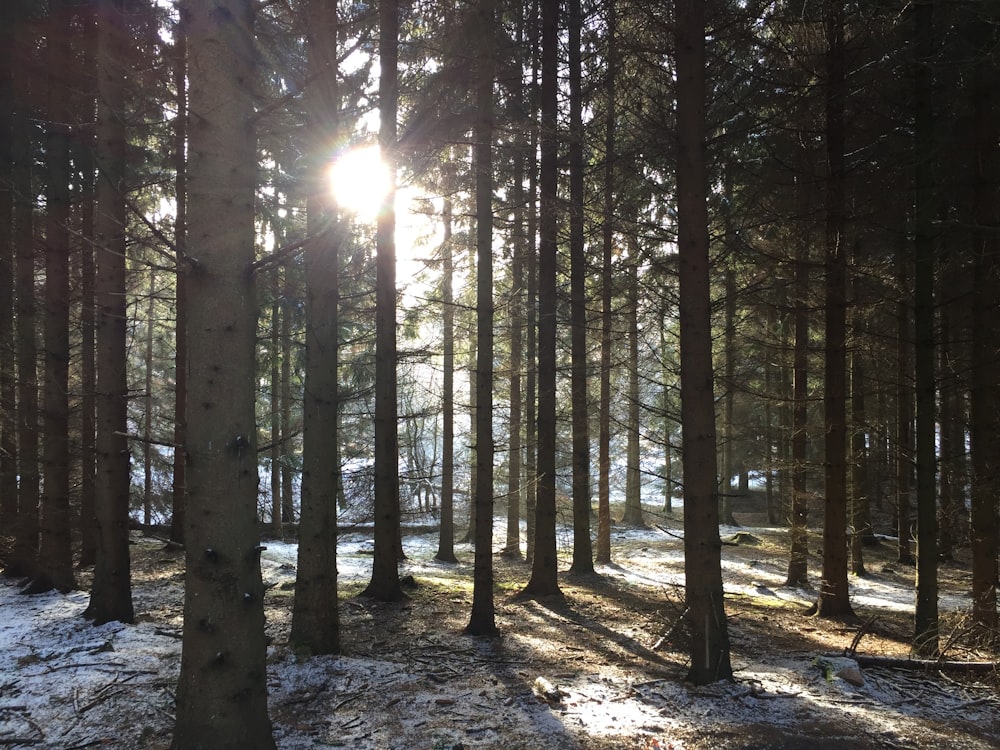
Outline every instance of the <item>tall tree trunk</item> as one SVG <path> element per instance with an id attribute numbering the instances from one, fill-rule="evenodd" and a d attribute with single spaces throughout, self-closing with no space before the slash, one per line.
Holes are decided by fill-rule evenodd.
<path id="1" fill-rule="evenodd" d="M 608 0 L 606 12 L 607 71 L 604 89 L 605 102 L 602 222 L 601 313 L 598 487 L 598 524 L 596 560 L 599 564 L 611 563 L 611 516 L 610 507 L 611 375 L 612 369 L 613 275 L 615 191 L 616 132 L 616 81 L 618 64 L 617 19 L 617 0 Z"/>
<path id="2" fill-rule="evenodd" d="M 558 583 L 558 565 L 556 545 L 556 346 L 557 246 L 558 224 L 557 220 L 558 150 L 557 118 L 558 72 L 557 67 L 559 8 L 559 0 L 541 0 L 541 76 L 540 165 L 539 192 L 540 198 L 538 272 L 538 356 L 537 373 L 538 387 L 535 537 L 531 576 L 522 594 L 529 596 L 561 595 Z"/>
<path id="3" fill-rule="evenodd" d="M 3 354 L 0 358 L 0 533 L 8 534 L 16 524 L 18 506 L 17 489 L 17 441 L 15 356 L 11 356 L 15 350 L 14 282 L 15 267 L 13 238 L 14 196 L 13 186 L 14 172 L 13 158 L 14 64 L 13 50 L 15 25 L 18 20 L 16 10 L 10 2 L 0 5 L 0 350 Z"/>
<path id="4" fill-rule="evenodd" d="M 907 271 L 908 262 L 901 247 L 898 254 L 898 292 L 901 298 L 897 305 L 897 368 L 895 476 L 896 498 L 897 556 L 899 562 L 911 565 L 916 562 L 910 546 L 911 529 L 910 504 L 913 469 L 913 397 L 912 374 L 912 330 L 910 324 L 910 308 L 907 291 L 909 287 Z"/>
<path id="5" fill-rule="evenodd" d="M 525 265 L 526 280 L 525 403 L 525 478 L 526 561 L 532 561 L 534 556 L 536 519 L 537 485 L 537 342 L 538 254 L 535 246 L 538 227 L 539 170 L 534 156 L 537 152 L 540 124 L 538 116 L 537 97 L 532 93 L 528 119 L 530 124 L 529 145 L 528 209 L 527 238 L 528 249 Z M 540 59 L 540 47 L 539 0 L 532 0 L 528 20 L 528 47 L 531 51 L 531 92 L 539 91 Z"/>
<path id="6" fill-rule="evenodd" d="M 56 588 L 65 591 L 75 587 L 72 564 L 69 488 L 69 419 L 68 380 L 70 350 L 69 339 L 69 258 L 70 176 L 68 124 L 72 115 L 68 108 L 69 98 L 65 83 L 65 73 L 71 61 L 71 41 L 70 8 L 66 0 L 54 0 L 49 5 L 50 22 L 48 44 L 46 165 L 48 170 L 46 190 L 45 253 L 44 377 L 42 423 L 44 438 L 42 460 L 43 473 L 40 526 L 38 573 L 25 592 L 36 593 Z"/>
<path id="7" fill-rule="evenodd" d="M 187 438 L 188 486 L 185 538 L 186 562 L 183 642 L 172 747 L 176 750 L 203 747 L 215 750 L 270 750 L 275 747 L 267 706 L 263 596 L 257 516 L 257 482 L 255 402 L 256 293 L 252 268 L 254 248 L 254 199 L 257 161 L 253 126 L 254 35 L 254 4 L 248 0 L 219 0 L 210 7 L 200 2 L 184 2 L 181 7 L 189 31 L 191 128 L 189 156 L 190 234 L 197 249 L 190 278 L 189 326 L 199 334 L 189 339 L 190 391 Z"/>
<path id="8" fill-rule="evenodd" d="M 1000 220 L 1000 151 L 997 144 L 1000 136 L 1000 86 L 994 53 L 999 35 L 996 26 L 978 20 L 970 35 L 977 43 L 978 53 L 971 84 L 974 164 L 973 200 L 974 252 L 973 351 L 970 394 L 972 489 L 970 520 L 971 527 L 973 620 L 988 628 L 997 628 L 998 547 L 1000 543 L 996 500 L 1000 494 L 1000 471 L 997 457 L 1000 453 L 1000 400 L 995 390 L 1000 378 L 1000 360 L 996 345 L 996 333 L 1000 324 L 1000 279 L 1000 240 L 996 228 Z"/>
<path id="9" fill-rule="evenodd" d="M 495 636 L 499 633 L 496 625 L 493 590 L 493 543 L 494 478 L 493 405 L 494 310 L 493 295 L 493 138 L 496 13 L 495 0 L 478 0 L 475 10 L 479 45 L 476 63 L 477 70 L 476 91 L 477 107 L 474 130 L 477 273 L 476 298 L 477 323 L 476 404 L 475 452 L 477 464 L 474 582 L 472 610 L 465 632 L 470 635 Z"/>
<path id="10" fill-rule="evenodd" d="M 915 151 L 915 184 L 914 207 L 915 231 L 915 314 L 914 323 L 915 355 L 917 504 L 916 592 L 914 645 L 917 654 L 930 658 L 938 655 L 938 544 L 936 466 L 936 390 L 934 360 L 934 272 L 935 250 L 931 224 L 935 214 L 934 193 L 938 176 L 934 172 L 934 151 L 933 76 L 930 66 L 933 53 L 933 0 L 917 0 L 913 6 L 917 58 L 914 77 Z"/>
<path id="11" fill-rule="evenodd" d="M 144 472 L 143 497 L 144 523 L 147 528 L 152 524 L 152 480 L 153 474 L 152 467 L 153 451 L 152 447 L 153 395 L 152 391 L 153 385 L 154 324 L 156 307 L 156 272 L 151 267 L 146 311 L 147 319 L 145 335 L 144 370 L 145 375 L 143 405 L 144 406 L 143 443 L 142 447 Z"/>
<path id="12" fill-rule="evenodd" d="M 638 258 L 632 256 L 629 260 L 628 317 L 628 419 L 627 432 L 625 505 L 622 523 L 631 526 L 645 526 L 641 501 L 640 432 L 640 407 L 638 337 Z"/>
<path id="13" fill-rule="evenodd" d="M 737 525 L 732 510 L 732 478 L 735 472 L 733 457 L 735 390 L 735 364 L 736 350 L 735 335 L 736 293 L 735 274 L 732 268 L 732 260 L 728 259 L 724 272 L 725 300 L 724 367 L 724 405 L 722 447 L 722 469 L 720 473 L 721 515 L 721 523 L 733 526 Z M 727 191 L 729 181 L 726 177 Z"/>
<path id="14" fill-rule="evenodd" d="M 713 382 L 707 193 L 705 95 L 705 7 L 701 0 L 680 0 L 676 5 L 677 137 L 678 150 L 677 191 L 680 304 L 680 338 L 684 489 L 684 536 L 686 592 L 690 638 L 690 666 L 687 679 L 698 685 L 732 677 L 727 623 L 723 597 L 717 487 L 717 463 Z"/>
<path id="15" fill-rule="evenodd" d="M 176 113 L 173 133 L 174 139 L 172 156 L 175 172 L 175 202 L 174 239 L 177 254 L 175 280 L 175 341 L 174 442 L 170 539 L 176 543 L 183 543 L 185 519 L 186 477 L 186 415 L 188 370 L 187 297 L 188 273 L 190 268 L 186 254 L 187 220 L 187 163 L 186 152 L 188 121 L 187 110 L 187 33 L 183 12 L 174 28 L 173 73 L 176 90 Z"/>
<path id="16" fill-rule="evenodd" d="M 454 263 L 452 233 L 452 203 L 450 197 L 445 197 L 442 212 L 442 307 L 443 331 L 443 373 L 442 396 L 443 405 L 442 452 L 442 477 L 439 544 L 435 559 L 444 562 L 453 563 L 457 562 L 454 550 L 454 337 L 454 304 L 453 289 Z"/>
<path id="17" fill-rule="evenodd" d="M 281 332 L 280 319 L 282 315 L 280 300 L 281 290 L 281 266 L 275 266 L 273 270 L 269 351 L 270 357 L 270 411 L 270 477 L 271 532 L 279 538 L 282 534 L 281 429 L 281 349 L 280 336 Z M 312 192 L 317 188 L 311 187 Z"/>
<path id="18" fill-rule="evenodd" d="M 95 280 L 95 249 L 93 241 L 95 234 L 95 135 L 90 128 L 80 127 L 76 138 L 74 159 L 81 182 L 80 207 L 81 239 L 78 250 L 80 261 L 80 434 L 80 497 L 79 516 L 80 550 L 77 566 L 81 570 L 95 564 L 97 553 L 95 505 L 96 447 Z M 95 4 L 90 4 L 79 10 L 83 30 L 78 99 L 79 103 L 73 105 L 80 112 L 80 122 L 89 123 L 96 119 L 97 87 L 97 18 Z"/>
<path id="19" fill-rule="evenodd" d="M 808 387 L 809 317 L 808 309 L 809 277 L 808 253 L 810 240 L 807 233 L 796 245 L 794 264 L 794 340 L 792 370 L 792 392 L 790 448 L 791 454 L 791 517 L 789 565 L 785 584 L 791 587 L 808 587 L 808 503 L 807 484 L 808 416 L 809 394 Z M 809 195 L 805 185 L 800 185 L 799 192 L 802 203 L 799 210 L 808 208 Z"/>
<path id="20" fill-rule="evenodd" d="M 281 317 L 280 334 L 281 355 L 280 360 L 280 437 L 279 460 L 281 481 L 281 517 L 283 523 L 294 523 L 294 499 L 293 484 L 294 466 L 285 458 L 290 451 L 291 427 L 291 370 L 292 358 L 291 305 L 284 303 Z M 282 300 L 298 299 L 294 287 L 294 265 L 286 264 L 284 270 L 282 292 Z M 332 451 L 328 456 L 328 460 L 332 458 Z"/>
<path id="21" fill-rule="evenodd" d="M 661 370 L 662 383 L 661 390 L 661 405 L 663 425 L 663 435 L 664 467 L 663 472 L 664 496 L 663 513 L 673 514 L 672 448 L 671 441 L 674 424 L 674 418 L 670 411 L 670 388 L 668 384 L 671 379 L 671 373 L 668 366 L 666 329 L 668 317 L 665 309 L 658 317 L 660 356 L 662 361 Z"/>
<path id="22" fill-rule="evenodd" d="M 31 89 L 28 66 L 20 66 L 14 72 L 14 92 L 20 104 L 14 112 L 11 146 L 14 194 L 13 215 L 13 239 L 15 250 L 15 339 L 17 363 L 17 429 L 18 463 L 17 523 L 11 559 L 4 572 L 9 577 L 33 576 L 37 570 L 40 478 L 39 455 L 39 427 L 37 359 L 37 313 L 35 301 L 35 244 L 33 171 L 34 155 L 31 140 L 32 125 L 24 103 L 29 101 Z M 28 59 L 35 36 L 22 24 L 21 32 L 15 35 L 15 59 Z"/>
<path id="23" fill-rule="evenodd" d="M 847 527 L 847 409 L 846 332 L 847 252 L 845 240 L 846 206 L 845 183 L 845 109 L 846 95 L 843 0 L 826 0 L 825 19 L 827 45 L 826 66 L 826 128 L 827 174 L 825 260 L 826 284 L 825 365 L 824 388 L 825 456 L 823 557 L 823 574 L 815 612 L 821 617 L 843 617 L 853 614 L 849 597 Z"/>
<path id="24" fill-rule="evenodd" d="M 98 109 L 96 151 L 98 168 L 96 232 L 97 264 L 97 471 L 96 480 L 97 556 L 90 602 L 85 615 L 99 624 L 111 621 L 133 622 L 134 614 L 131 592 L 128 524 L 129 517 L 130 461 L 126 436 L 128 424 L 126 269 L 126 212 L 125 179 L 126 175 L 125 88 L 124 71 L 128 69 L 127 45 L 130 38 L 125 21 L 123 0 L 102 0 L 98 23 Z"/>
<path id="25" fill-rule="evenodd" d="M 587 263 L 584 232 L 584 174 L 582 102 L 582 66 L 581 35 L 583 16 L 580 0 L 569 0 L 567 12 L 569 68 L 570 118 L 569 152 L 570 209 L 569 214 L 570 230 L 571 380 L 572 450 L 573 558 L 570 571 L 576 574 L 592 573 L 594 569 L 590 527 L 591 505 L 590 448 L 587 377 L 588 373 L 586 269 Z"/>
<path id="26" fill-rule="evenodd" d="M 403 597 L 398 574 L 398 543 L 400 530 L 396 358 L 396 310 L 395 197 L 397 135 L 399 6 L 397 0 L 387 0 L 379 4 L 379 22 L 380 77 L 379 84 L 380 119 L 379 141 L 382 158 L 388 166 L 391 185 L 384 198 L 378 216 L 376 236 L 376 351 L 375 360 L 375 507 L 374 556 L 372 578 L 363 595 L 382 601 L 398 601 Z"/>
<path id="27" fill-rule="evenodd" d="M 311 0 L 306 7 L 308 22 L 307 52 L 311 83 L 306 93 L 309 118 L 310 141 L 307 206 L 307 234 L 311 239 L 305 250 L 306 312 L 306 355 L 303 418 L 303 456 L 298 559 L 290 641 L 314 654 L 332 654 L 340 650 L 337 569 L 337 492 L 340 473 L 339 460 L 332 461 L 338 441 L 339 381 L 339 273 L 341 233 L 326 181 L 327 144 L 335 142 L 340 130 L 340 97 L 338 83 L 338 0 Z"/>

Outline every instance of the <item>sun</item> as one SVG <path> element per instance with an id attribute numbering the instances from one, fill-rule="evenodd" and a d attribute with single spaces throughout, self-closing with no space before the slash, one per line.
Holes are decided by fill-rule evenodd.
<path id="1" fill-rule="evenodd" d="M 339 207 L 363 220 L 372 220 L 376 217 L 384 199 L 391 189 L 391 177 L 389 169 L 381 157 L 380 148 L 376 145 L 353 148 L 340 154 L 331 166 L 329 172 L 329 181 L 333 197 Z"/>

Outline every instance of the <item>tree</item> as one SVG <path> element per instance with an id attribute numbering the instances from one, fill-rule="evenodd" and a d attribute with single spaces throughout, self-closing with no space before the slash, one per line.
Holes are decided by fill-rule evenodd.
<path id="1" fill-rule="evenodd" d="M 598 498 L 598 526 L 596 560 L 607 565 L 611 560 L 610 532 L 611 528 L 610 497 L 611 383 L 613 274 L 612 263 L 614 248 L 614 212 L 616 164 L 616 86 L 618 46 L 617 37 L 617 11 L 616 0 L 609 0 L 607 7 L 606 57 L 607 67 L 605 86 L 605 115 L 602 216 L 601 313 L 599 419 Z"/>
<path id="2" fill-rule="evenodd" d="M 123 0 L 102 0 L 98 17 L 97 67 L 98 71 L 98 99 L 96 155 L 98 170 L 95 239 L 97 258 L 97 438 L 96 509 L 97 529 L 97 555 L 90 603 L 84 615 L 99 624 L 111 621 L 131 622 L 135 619 L 131 591 L 128 526 L 129 522 L 130 459 L 127 442 L 127 409 L 129 395 L 126 368 L 127 332 L 125 202 L 126 145 L 124 96 L 129 34 L 125 21 Z"/>
<path id="3" fill-rule="evenodd" d="M 499 635 L 495 620 L 492 559 L 494 450 L 493 435 L 493 360 L 494 356 L 493 247 L 493 168 L 494 92 L 496 29 L 496 12 L 494 0 L 478 0 L 475 9 L 479 46 L 477 58 L 476 117 L 474 129 L 477 269 L 477 334 L 475 452 L 477 465 L 474 590 L 471 616 L 465 632 L 472 635 L 489 636 Z"/>
<path id="4" fill-rule="evenodd" d="M 454 273 L 452 230 L 452 204 L 450 196 L 445 198 L 442 211 L 442 274 L 443 368 L 442 397 L 443 402 L 442 457 L 442 479 L 440 517 L 439 544 L 435 559 L 450 563 L 458 562 L 454 551 L 454 313 L 453 279 Z"/>
<path id="5" fill-rule="evenodd" d="M 267 710 L 263 597 L 256 512 L 257 476 L 254 401 L 255 383 L 256 305 L 253 263 L 256 162 L 253 116 L 254 39 L 254 4 L 248 0 L 222 0 L 210 7 L 196 1 L 181 5 L 188 34 L 190 70 L 189 229 L 192 270 L 189 280 L 189 330 L 198 332 L 189 339 L 190 384 L 186 451 L 188 459 L 185 558 L 186 564 L 183 641 L 173 748 L 251 749 L 268 750 L 275 747 Z"/>
<path id="6" fill-rule="evenodd" d="M 915 343 L 917 510 L 917 556 L 915 626 L 914 643 L 918 654 L 930 658 L 938 655 L 938 543 L 936 467 L 936 392 L 934 358 L 934 241 L 931 224 L 936 213 L 933 194 L 936 177 L 933 163 L 934 147 L 934 117 L 932 97 L 933 75 L 930 67 L 933 53 L 933 0 L 921 0 L 913 5 L 915 29 L 914 118 L 915 193 L 914 197 L 915 243 L 915 312 L 914 323 Z"/>
<path id="7" fill-rule="evenodd" d="M 330 143 L 335 141 L 339 128 L 338 47 L 338 3 L 334 0 L 309 0 L 306 20 L 310 83 L 306 93 L 309 112 L 310 160 L 307 181 L 307 235 L 311 238 L 305 249 L 306 281 L 306 364 L 303 418 L 303 462 L 298 563 L 290 640 L 314 653 L 336 653 L 340 647 L 336 557 L 339 462 L 329 460 L 336 452 L 339 404 L 339 296 L 340 230 L 326 184 L 326 161 Z"/>
<path id="8" fill-rule="evenodd" d="M 846 99 L 843 0 L 826 0 L 824 21 L 827 42 L 826 73 L 826 123 L 827 177 L 825 250 L 826 296 L 824 404 L 825 424 L 825 477 L 823 569 L 820 593 L 815 608 L 818 615 L 825 617 L 841 617 L 853 614 L 850 603 L 848 585 L 847 506 L 846 329 L 847 251 L 844 234 L 846 205 L 845 188 L 845 119 L 844 108 Z"/>
<path id="9" fill-rule="evenodd" d="M 184 447 L 186 442 L 188 350 L 187 313 L 187 279 L 190 268 L 186 253 L 187 221 L 187 141 L 188 120 L 187 99 L 187 30 L 184 22 L 184 15 L 180 14 L 174 28 L 173 75 L 175 84 L 176 112 L 174 122 L 172 158 L 175 172 L 174 193 L 176 207 L 174 223 L 175 263 L 175 353 L 174 414 L 172 496 L 170 539 L 176 543 L 183 543 L 183 530 L 185 525 L 186 459 Z"/>
<path id="10" fill-rule="evenodd" d="M 44 436 L 42 460 L 43 473 L 38 564 L 35 576 L 25 589 L 25 593 L 39 593 L 55 588 L 65 591 L 75 588 L 72 564 L 70 508 L 69 400 L 68 395 L 70 347 L 69 336 L 70 168 L 68 123 L 72 120 L 64 76 L 72 60 L 70 7 L 66 0 L 55 0 L 49 4 L 49 35 L 47 41 L 47 131 L 45 140 L 47 173 L 45 232 L 45 278 L 43 336 L 45 351 L 42 426 Z"/>
<path id="11" fill-rule="evenodd" d="M 376 238 L 376 342 L 375 365 L 375 508 L 374 557 L 372 579 L 363 594 L 381 601 L 399 601 L 403 596 L 398 576 L 399 504 L 397 398 L 396 365 L 397 360 L 396 333 L 395 184 L 396 176 L 398 85 L 398 46 L 399 8 L 397 0 L 388 0 L 379 5 L 379 50 L 380 58 L 379 101 L 380 124 L 379 139 L 382 158 L 387 164 L 391 182 L 378 215 Z"/>
<path id="12" fill-rule="evenodd" d="M 537 439 L 535 525 L 535 538 L 530 579 L 522 593 L 526 596 L 560 595 L 555 531 L 556 511 L 556 294 L 558 140 L 556 131 L 557 99 L 557 61 L 559 0 L 541 0 L 541 101 L 539 194 L 540 198 L 538 267 L 537 402 Z"/>
<path id="13" fill-rule="evenodd" d="M 14 526 L 17 516 L 17 482 L 16 401 L 15 356 L 14 277 L 13 213 L 14 202 L 12 145 L 14 96 L 14 32 L 16 17 L 14 3 L 5 3 L 0 10 L 0 533 L 6 534 Z"/>
<path id="14" fill-rule="evenodd" d="M 677 205 L 680 299 L 681 414 L 683 434 L 685 588 L 691 639 L 688 679 L 698 685 L 732 677 L 721 571 L 716 443 L 711 342 L 711 303 L 709 283 L 709 250 L 707 202 L 705 91 L 705 6 L 700 0 L 680 0 L 675 7 L 675 39 L 677 102 Z"/>
<path id="15" fill-rule="evenodd" d="M 573 477 L 572 488 L 574 545 L 571 573 L 585 574 L 594 572 L 590 527 L 591 506 L 590 447 L 587 384 L 589 366 L 587 344 L 587 260 L 585 251 L 584 202 L 584 146 L 581 31 L 584 23 L 580 0 L 569 0 L 567 12 L 569 68 L 570 120 L 569 144 L 570 222 L 571 389 Z"/>
<path id="16" fill-rule="evenodd" d="M 1000 401 L 996 393 L 1000 364 L 995 342 L 995 332 L 1000 321 L 997 301 L 1000 296 L 1000 240 L 996 231 L 1000 216 L 1000 149 L 997 144 L 1000 131 L 1000 87 L 995 52 L 998 36 L 996 25 L 983 22 L 980 17 L 968 20 L 965 32 L 974 45 L 975 57 L 969 90 L 972 103 L 971 127 L 973 191 L 972 201 L 973 279 L 972 365 L 970 395 L 972 484 L 971 523 L 973 620 L 986 628 L 997 627 L 998 537 L 997 499 L 1000 479 L 996 458 L 1000 451 Z"/>

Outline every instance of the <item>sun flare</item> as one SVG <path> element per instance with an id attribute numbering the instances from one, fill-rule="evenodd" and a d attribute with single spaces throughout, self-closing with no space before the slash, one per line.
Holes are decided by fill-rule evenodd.
<path id="1" fill-rule="evenodd" d="M 329 173 L 330 186 L 334 198 L 340 208 L 363 219 L 373 219 L 377 214 L 385 197 L 391 188 L 391 179 L 388 167 L 382 159 L 377 145 L 354 148 L 342 153 L 331 166 Z"/>

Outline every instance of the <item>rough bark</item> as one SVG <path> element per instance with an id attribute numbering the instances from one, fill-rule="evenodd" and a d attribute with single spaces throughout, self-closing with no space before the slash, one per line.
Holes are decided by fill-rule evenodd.
<path id="1" fill-rule="evenodd" d="M 442 309 L 443 329 L 442 434 L 442 478 L 440 516 L 439 544 L 435 559 L 450 563 L 458 562 L 454 550 L 454 341 L 454 309 L 453 287 L 454 267 L 452 233 L 452 204 L 450 198 L 446 197 L 442 211 Z"/>
<path id="2" fill-rule="evenodd" d="M 126 437 L 128 425 L 126 270 L 126 198 L 125 194 L 126 144 L 124 97 L 128 39 L 123 0 L 101 0 L 98 24 L 98 102 L 96 152 L 98 169 L 95 239 L 97 264 L 96 288 L 97 388 L 96 490 L 97 554 L 90 603 L 84 615 L 99 624 L 111 621 L 132 622 L 134 618 L 130 576 L 129 523 L 130 459 Z"/>
<path id="3" fill-rule="evenodd" d="M 583 19 L 580 0 L 569 0 L 567 14 L 569 53 L 570 130 L 569 135 L 570 226 L 571 386 L 572 453 L 573 557 L 570 571 L 576 574 L 592 573 L 594 569 L 590 525 L 591 508 L 590 447 L 587 380 L 589 367 L 587 345 L 587 306 L 586 279 L 587 263 L 584 232 L 584 174 L 582 102 L 582 65 L 581 34 Z"/>
<path id="4" fill-rule="evenodd" d="M 476 280 L 477 358 L 475 374 L 476 388 L 475 452 L 477 465 L 474 579 L 472 611 L 465 632 L 470 635 L 485 636 L 498 636 L 495 615 L 493 581 L 494 442 L 492 433 L 493 413 L 494 304 L 493 295 L 493 169 L 494 93 L 496 0 L 478 0 L 475 11 L 479 44 L 476 65 L 476 112 L 474 130 L 477 275 Z"/>
<path id="5" fill-rule="evenodd" d="M 396 0 L 389 0 L 379 4 L 379 21 L 380 78 L 379 83 L 380 118 L 379 144 L 390 175 L 391 186 L 384 197 L 378 216 L 376 234 L 376 322 L 375 385 L 375 509 L 374 554 L 372 578 L 363 595 L 382 601 L 397 601 L 403 598 L 398 572 L 398 543 L 400 530 L 398 460 L 396 316 L 395 197 L 398 88 L 398 46 L 399 8 Z"/>
<path id="6" fill-rule="evenodd" d="M 709 280 L 705 98 L 705 8 L 701 0 L 681 0 L 676 4 L 677 130 L 678 249 L 679 253 L 681 384 L 684 484 L 684 533 L 686 596 L 690 634 L 690 664 L 688 679 L 698 685 L 732 677 L 728 633 L 722 585 L 717 486 L 717 463 L 711 342 L 711 300 Z"/>
<path id="7" fill-rule="evenodd" d="M 326 179 L 328 144 L 338 136 L 340 103 L 337 76 L 338 25 L 336 0 L 310 0 L 307 6 L 307 50 L 311 84 L 306 93 L 310 147 L 307 180 L 307 235 L 312 238 L 305 249 L 306 309 L 306 351 L 303 420 L 303 466 L 301 494 L 298 559 L 290 641 L 312 653 L 331 654 L 340 650 L 337 568 L 337 495 L 340 472 L 339 461 L 332 461 L 338 439 L 339 383 L 339 255 L 341 235 Z"/>
<path id="8" fill-rule="evenodd" d="M 559 587 L 555 529 L 556 515 L 556 322 L 557 191 L 558 173 L 557 166 L 558 146 L 557 131 L 557 69 L 559 0 L 541 0 L 541 110 L 540 133 L 541 158 L 539 182 L 540 208 L 539 217 L 537 383 L 538 391 L 535 531 L 531 576 L 522 594 L 528 596 L 562 595 Z"/>
<path id="9" fill-rule="evenodd" d="M 253 127 L 254 5 L 250 0 L 220 0 L 210 7 L 194 1 L 181 5 L 189 33 L 190 72 L 189 231 L 193 270 L 189 278 L 190 348 L 189 414 L 186 447 L 188 464 L 183 642 L 173 749 L 208 748 L 215 750 L 271 750 L 274 746 L 267 709 L 263 596 L 256 508 L 257 488 L 255 400 L 256 295 L 252 265 L 254 258 L 254 200 L 257 160 Z"/>

